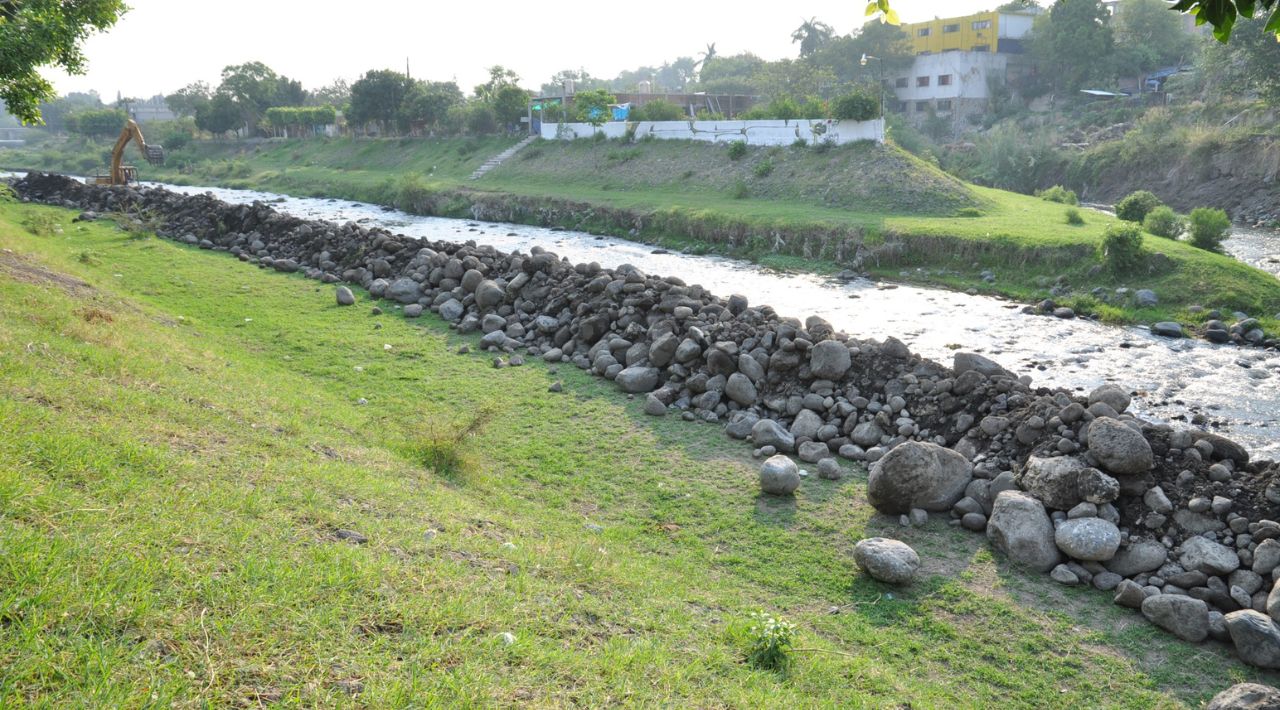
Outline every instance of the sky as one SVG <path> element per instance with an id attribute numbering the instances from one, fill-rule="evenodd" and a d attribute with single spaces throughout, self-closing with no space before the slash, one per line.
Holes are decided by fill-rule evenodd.
<path id="1" fill-rule="evenodd" d="M 767 59 L 797 56 L 789 35 L 806 18 L 817 17 L 844 35 L 862 23 L 865 1 L 838 2 L 700 2 L 653 0 L 643 3 L 598 3 L 518 2 L 506 0 L 436 2 L 228 0 L 212 3 L 183 0 L 128 0 L 131 9 L 116 26 L 85 41 L 87 73 L 73 77 L 52 69 L 44 72 L 60 93 L 95 90 L 108 102 L 121 95 L 142 98 L 168 93 L 200 79 L 216 87 L 223 66 L 258 60 L 310 89 L 329 84 L 338 76 L 352 82 L 368 69 L 404 69 L 407 58 L 411 75 L 424 80 L 456 80 L 466 92 L 484 79 L 488 65 L 500 64 L 517 71 L 525 88 L 536 89 L 559 70 L 585 68 L 593 76 L 609 78 L 624 70 L 698 54 L 712 41 L 721 56 L 749 50 Z M 893 0 L 903 22 L 968 14 L 994 8 L 1004 0 Z"/>

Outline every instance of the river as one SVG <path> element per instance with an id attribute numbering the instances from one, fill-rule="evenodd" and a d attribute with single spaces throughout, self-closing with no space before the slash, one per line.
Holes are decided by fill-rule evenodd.
<path id="1" fill-rule="evenodd" d="M 1212 344 L 1192 339 L 1173 340 L 1152 336 L 1145 328 L 1109 326 L 1081 319 L 1069 320 L 1020 314 L 1020 305 L 994 298 L 915 286 L 879 284 L 864 280 L 841 282 L 810 274 L 778 272 L 743 261 L 720 257 L 658 252 L 651 246 L 611 237 L 519 225 L 418 216 L 374 205 L 334 199 L 300 198 L 249 190 L 161 185 L 187 195 L 208 192 L 227 202 L 268 201 L 278 210 L 300 217 L 377 226 L 422 239 L 483 242 L 508 251 L 541 246 L 575 262 L 595 261 L 608 268 L 629 263 L 649 273 L 676 276 L 721 295 L 743 293 L 755 304 L 770 304 L 780 314 L 803 318 L 815 313 L 856 338 L 898 337 L 923 356 L 948 363 L 956 348 L 986 354 L 1014 372 L 1031 376 L 1036 384 L 1085 392 L 1102 383 L 1116 383 L 1136 393 L 1133 408 L 1148 418 L 1176 423 L 1201 414 L 1210 430 L 1228 434 L 1259 454 L 1280 459 L 1280 353 Z M 1280 275 L 1280 233 L 1238 228 L 1225 246 L 1233 256 Z"/>

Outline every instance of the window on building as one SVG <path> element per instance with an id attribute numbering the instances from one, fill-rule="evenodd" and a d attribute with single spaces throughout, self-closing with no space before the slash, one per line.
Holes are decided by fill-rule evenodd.
<path id="1" fill-rule="evenodd" d="M 926 112 L 929 107 L 929 101 L 916 101 L 915 108 L 916 112 Z"/>
<path id="2" fill-rule="evenodd" d="M 894 105 L 895 111 L 899 113 L 906 113 L 908 108 L 908 102 L 904 101 L 897 101 Z"/>
<path id="3" fill-rule="evenodd" d="M 973 30 L 982 30 L 991 28 L 991 20 L 983 20 L 981 21 L 974 21 L 971 26 Z"/>
<path id="4" fill-rule="evenodd" d="M 952 75 L 947 74 L 945 75 L 938 75 L 937 80 L 937 86 L 946 86 L 951 85 L 952 81 Z"/>
<path id="5" fill-rule="evenodd" d="M 947 24 L 943 26 L 943 34 L 959 32 L 960 26 L 957 22 L 953 24 Z"/>
<path id="6" fill-rule="evenodd" d="M 937 101 L 937 110 L 942 111 L 950 111 L 952 108 L 952 101 L 949 99 L 943 99 Z"/>
<path id="7" fill-rule="evenodd" d="M 926 37 L 930 36 L 930 29 L 931 28 L 927 27 L 917 29 L 917 37 Z"/>
<path id="8" fill-rule="evenodd" d="M 982 45 L 975 45 L 972 47 L 972 51 L 977 52 L 990 52 L 990 44 L 984 44 Z"/>
<path id="9" fill-rule="evenodd" d="M 895 88 L 907 88 L 908 84 L 908 77 L 900 77 L 895 79 Z"/>
<path id="10" fill-rule="evenodd" d="M 920 76 L 916 78 L 916 87 L 926 87 L 930 86 L 930 76 Z"/>

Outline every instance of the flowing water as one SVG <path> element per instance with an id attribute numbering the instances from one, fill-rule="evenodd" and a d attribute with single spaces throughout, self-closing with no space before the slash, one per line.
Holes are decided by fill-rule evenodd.
<path id="1" fill-rule="evenodd" d="M 925 356 L 946 363 L 957 348 L 987 354 L 1018 375 L 1030 375 L 1037 385 L 1064 387 L 1084 392 L 1107 381 L 1137 392 L 1133 407 L 1145 416 L 1166 421 L 1189 421 L 1196 413 L 1205 416 L 1214 430 L 1228 434 L 1260 454 L 1280 458 L 1280 353 L 1153 336 L 1145 328 L 1108 326 L 1084 320 L 1065 320 L 1019 313 L 1020 304 L 937 289 L 879 284 L 864 280 L 840 282 L 814 275 L 778 272 L 736 259 L 661 252 L 653 247 L 617 238 L 527 226 L 417 216 L 373 205 L 333 199 L 299 198 L 248 190 L 164 185 L 169 189 L 190 194 L 208 192 L 228 202 L 269 201 L 280 211 L 304 218 L 357 223 L 433 240 L 474 241 L 509 251 L 541 246 L 576 263 L 594 261 L 607 268 L 629 263 L 649 273 L 677 276 L 723 296 L 741 292 L 754 304 L 770 304 L 779 314 L 803 318 L 815 313 L 856 338 L 897 337 Z M 1242 228 L 1226 245 L 1231 254 L 1274 273 L 1280 273 L 1280 234 Z"/>

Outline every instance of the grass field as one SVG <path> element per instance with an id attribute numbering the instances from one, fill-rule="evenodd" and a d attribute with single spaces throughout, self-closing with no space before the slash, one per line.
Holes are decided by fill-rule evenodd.
<path id="1" fill-rule="evenodd" d="M 460 216 L 467 216 L 467 195 L 479 191 L 549 200 L 564 200 L 625 211 L 659 225 L 638 235 L 648 241 L 819 270 L 841 267 L 815 259 L 778 259 L 766 248 L 771 234 L 857 230 L 904 247 L 898 257 L 866 264 L 873 275 L 1035 302 L 1050 296 L 1050 288 L 1061 279 L 1073 292 L 1053 300 L 1113 323 L 1204 322 L 1208 312 L 1190 313 L 1190 305 L 1259 317 L 1268 333 L 1280 333 L 1280 279 L 1227 257 L 1199 250 L 1185 243 L 1146 235 L 1144 249 L 1168 258 L 1143 272 L 1120 275 L 1096 269 L 1102 232 L 1115 218 L 1085 210 L 1083 226 L 1068 225 L 1063 205 L 1020 194 L 966 184 L 895 147 L 854 144 L 822 151 L 811 148 L 751 148 L 735 161 L 723 146 L 685 142 L 644 141 L 630 146 L 614 141 L 543 142 L 533 145 L 475 183 L 465 179 L 486 159 L 515 141 L 495 139 L 300 140 L 249 145 L 194 142 L 173 154 L 167 168 L 144 167 L 144 177 L 188 184 L 215 184 L 309 196 L 342 197 L 384 204 L 414 202 L 404 192 L 450 194 Z M 83 143 L 69 143 L 0 154 L 0 164 L 74 170 L 78 161 L 96 160 Z M 713 241 L 696 242 L 661 225 L 697 225 L 710 232 L 747 230 L 758 237 L 756 247 L 734 249 Z M 1142 309 L 1131 302 L 1101 300 L 1090 293 L 1098 287 L 1108 293 L 1119 287 L 1154 290 L 1161 303 Z M 579 226 L 626 236 L 629 227 L 588 222 Z M 993 284 L 982 278 L 987 270 L 994 272 Z"/>
<path id="2" fill-rule="evenodd" d="M 566 367 L 556 374 L 540 363 L 495 371 L 484 354 L 455 355 L 460 342 L 439 319 L 372 315 L 366 294 L 355 308 L 336 307 L 331 288 L 98 223 L 73 225 L 66 210 L 0 203 L 0 706 L 71 707 L 208 706 L 532 707 L 621 705 L 693 707 L 1192 707 L 1236 680 L 1279 680 L 1238 664 L 1225 648 L 1177 642 L 1096 592 L 1067 589 L 994 560 L 981 538 L 935 521 L 915 531 L 874 516 L 864 499 L 864 472 L 852 469 L 842 482 L 807 479 L 793 501 L 760 497 L 748 451 L 711 426 L 647 417 L 608 384 Z M 880 532 L 915 545 L 924 559 L 924 579 L 905 591 L 883 587 L 854 572 L 851 545 Z M 749 613 L 761 609 L 799 625 L 793 663 L 783 671 L 758 670 L 746 662 Z M 490 415 L 458 446 L 440 444 L 475 420 L 477 411 Z M 432 468 L 442 450 L 462 460 Z"/>

